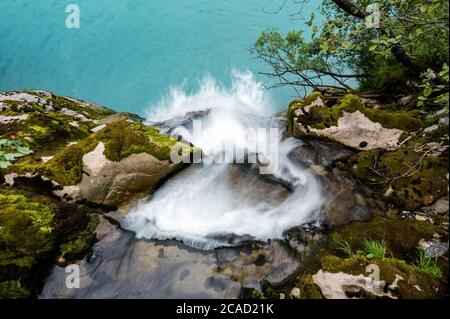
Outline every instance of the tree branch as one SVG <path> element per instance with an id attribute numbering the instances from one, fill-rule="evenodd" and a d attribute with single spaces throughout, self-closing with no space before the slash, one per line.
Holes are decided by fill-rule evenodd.
<path id="1" fill-rule="evenodd" d="M 407 54 L 406 50 L 399 44 L 394 44 L 391 49 L 391 52 L 398 62 L 418 75 L 425 71 L 426 67 L 420 62 Z M 364 20 L 368 17 L 369 13 L 357 7 L 349 0 L 332 0 L 337 6 L 348 14 L 359 19 Z M 391 32 L 382 31 L 382 32 L 392 38 L 394 37 Z"/>

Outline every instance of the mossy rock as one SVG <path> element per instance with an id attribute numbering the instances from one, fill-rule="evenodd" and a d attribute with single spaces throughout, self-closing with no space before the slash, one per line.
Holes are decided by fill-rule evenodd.
<path id="1" fill-rule="evenodd" d="M 377 265 L 379 269 L 380 280 L 385 281 L 388 285 L 394 283 L 397 274 L 403 278 L 397 282 L 398 287 L 393 295 L 402 299 L 419 299 L 442 298 L 447 290 L 446 285 L 441 281 L 431 277 L 427 274 L 416 267 L 401 260 L 393 258 L 387 258 L 382 260 L 378 259 L 368 259 L 363 256 L 354 256 L 347 258 L 342 258 L 330 255 L 323 258 L 322 270 L 335 273 L 342 272 L 347 274 L 368 276 L 369 274 L 366 270 L 369 265 Z"/>
<path id="2" fill-rule="evenodd" d="M 439 226 L 413 219 L 404 219 L 404 220 L 379 216 L 375 216 L 370 222 L 358 222 L 336 228 L 329 234 L 331 248 L 338 254 L 339 244 L 346 240 L 354 250 L 362 249 L 364 239 L 380 241 L 384 240 L 390 253 L 395 257 L 401 259 L 406 259 L 411 257 L 414 253 L 417 245 L 420 239 L 431 240 L 436 232 L 445 238 L 446 235 Z"/>
<path id="3" fill-rule="evenodd" d="M 42 175 L 54 181 L 63 186 L 71 185 L 75 185 L 81 182 L 83 174 L 83 164 L 82 159 L 84 155 L 95 149 L 99 142 L 103 142 L 105 145 L 104 155 L 111 161 L 119 161 L 133 154 L 143 153 L 147 153 L 162 161 L 166 161 L 170 162 L 170 155 L 171 149 L 178 141 L 168 136 L 160 134 L 157 129 L 143 124 L 129 121 L 125 119 L 120 119 L 108 125 L 99 131 L 79 141 L 75 144 L 64 148 L 57 152 L 52 159 L 45 163 L 34 157 L 30 157 L 21 161 L 7 169 L 4 173 L 11 173 L 13 172 L 21 174 L 28 173 Z M 185 148 L 192 152 L 195 149 L 188 146 Z"/>
<path id="4" fill-rule="evenodd" d="M 297 119 L 306 128 L 310 127 L 316 129 L 324 129 L 333 126 L 337 126 L 339 118 L 343 117 L 343 112 L 351 113 L 359 111 L 373 122 L 380 123 L 384 128 L 393 129 L 398 129 L 409 132 L 419 130 L 422 126 L 421 120 L 413 117 L 407 112 L 401 111 L 390 111 L 366 107 L 358 96 L 349 94 L 343 97 L 339 103 L 330 108 L 324 105 L 316 105 L 309 107 L 308 111 Z M 314 93 L 307 99 L 299 103 L 293 103 L 289 109 L 292 112 L 300 107 L 304 108 L 320 97 L 320 93 Z"/>
<path id="5" fill-rule="evenodd" d="M 85 101 L 66 98 L 67 97 L 55 96 L 52 99 L 54 109 L 59 111 L 64 108 L 71 110 L 84 115 L 89 119 L 98 120 L 102 118 L 115 113 L 113 110 L 90 103 Z"/>
<path id="6" fill-rule="evenodd" d="M 24 299 L 29 298 L 30 294 L 29 290 L 25 288 L 21 285 L 20 281 L 12 280 L 8 280 L 10 281 L 6 281 L 0 282 L 0 299 Z"/>
<path id="7" fill-rule="evenodd" d="M 78 205 L 61 202 L 47 196 L 39 195 L 8 187 L 0 187 L 0 202 L 0 298 L 10 298 L 14 295 L 26 297 L 30 294 L 28 290 L 30 282 L 28 277 L 33 270 L 49 266 L 56 256 L 62 253 L 66 254 L 69 261 L 80 257 L 89 249 L 95 238 L 95 229 L 98 223 L 99 210 L 94 210 L 82 205 Z"/>
<path id="8" fill-rule="evenodd" d="M 324 298 L 319 287 L 315 284 L 311 275 L 307 274 L 308 275 L 302 275 L 298 277 L 297 278 L 295 284 L 296 287 L 300 289 L 300 298 L 303 299 L 324 299 Z"/>
<path id="9" fill-rule="evenodd" d="M 446 295 L 447 289 L 444 282 L 448 275 L 448 269 L 446 257 L 438 257 L 438 263 L 443 273 L 443 279 L 436 278 L 431 274 L 415 265 L 418 252 L 417 245 L 422 238 L 428 241 L 433 239 L 435 234 L 441 235 L 440 239 L 443 243 L 448 240 L 448 230 L 443 228 L 437 222 L 433 224 L 413 219 L 401 219 L 376 216 L 368 222 L 357 222 L 328 230 L 320 243 L 302 262 L 294 282 L 285 292 L 289 293 L 293 285 L 301 290 L 301 299 L 308 299 L 323 298 L 320 288 L 314 283 L 312 276 L 320 270 L 336 273 L 341 272 L 348 274 L 369 276 L 365 268 L 371 264 L 379 265 L 381 277 L 388 284 L 392 284 L 395 280 L 396 273 L 405 279 L 398 282 L 399 289 L 393 294 L 399 298 L 440 298 Z M 386 248 L 386 256 L 382 259 L 366 255 L 364 244 L 365 240 L 383 242 Z M 341 244 L 345 242 L 353 249 L 350 255 L 342 250 Z M 418 285 L 420 291 L 414 286 Z"/>
<path id="10" fill-rule="evenodd" d="M 384 196 L 398 207 L 410 210 L 429 205 L 448 193 L 448 154 L 443 154 L 437 157 L 433 156 L 425 156 L 416 152 L 411 148 L 402 148 L 392 152 L 386 152 L 379 150 L 374 150 L 363 152 L 356 154 L 349 160 L 347 165 L 349 170 L 358 178 L 364 181 L 373 189 Z"/>
<path id="11" fill-rule="evenodd" d="M 323 99 L 323 95 L 319 92 L 314 92 L 306 98 L 302 100 L 295 100 L 290 103 L 288 108 L 287 115 L 287 130 L 289 135 L 293 135 L 293 124 L 294 114 L 295 110 L 303 108 L 309 105 L 315 101 L 319 98 Z"/>

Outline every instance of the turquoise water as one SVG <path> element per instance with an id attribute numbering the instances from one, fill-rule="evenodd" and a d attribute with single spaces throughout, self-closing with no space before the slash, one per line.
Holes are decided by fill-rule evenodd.
<path id="1" fill-rule="evenodd" d="M 119 110 L 143 114 L 145 110 L 158 103 L 168 92 L 170 87 L 184 85 L 185 90 L 195 90 L 200 79 L 208 74 L 226 86 L 230 86 L 232 70 L 251 71 L 259 81 L 269 84 L 271 80 L 256 74 L 265 67 L 249 54 L 249 50 L 261 31 L 270 27 L 285 31 L 302 28 L 304 22 L 290 15 L 300 8 L 294 1 L 288 1 L 285 8 L 277 14 L 273 13 L 284 0 L 117 0 L 0 0 L 0 91 L 30 89 L 46 89 L 56 93 L 90 100 Z M 81 12 L 80 29 L 68 29 L 65 25 L 66 16 L 65 7 L 72 3 L 78 4 Z M 295 92 L 287 90 L 270 91 L 277 108 L 284 108 Z M 314 0 L 304 11 L 306 18 L 317 4 Z"/>

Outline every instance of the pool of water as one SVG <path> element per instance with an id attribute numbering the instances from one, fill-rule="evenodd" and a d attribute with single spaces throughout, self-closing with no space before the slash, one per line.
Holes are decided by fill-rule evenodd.
<path id="1" fill-rule="evenodd" d="M 209 75 L 226 86 L 231 84 L 233 70 L 253 72 L 257 80 L 270 84 L 270 80 L 257 74 L 265 67 L 250 54 L 249 50 L 262 30 L 269 28 L 277 28 L 284 32 L 289 30 L 303 28 L 304 22 L 297 16 L 291 16 L 301 6 L 293 1 L 287 1 L 283 10 L 275 14 L 283 0 L 234 0 L 222 1 L 200 0 L 116 0 L 112 1 L 94 0 L 0 0 L 0 91 L 30 89 L 46 89 L 62 95 L 67 95 L 90 100 L 119 110 L 142 114 L 162 99 L 173 86 L 182 86 L 187 90 L 197 90 L 199 80 Z M 80 7 L 80 29 L 70 29 L 66 27 L 66 6 L 73 3 Z M 285 107 L 295 92 L 289 89 L 270 92 L 277 110 Z M 308 18 L 310 11 L 316 10 L 317 2 L 313 1 L 303 9 L 303 15 Z"/>

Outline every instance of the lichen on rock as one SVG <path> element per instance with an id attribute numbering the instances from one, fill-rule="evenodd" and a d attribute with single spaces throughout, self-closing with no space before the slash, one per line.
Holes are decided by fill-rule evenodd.
<path id="1" fill-rule="evenodd" d="M 329 107 L 323 102 L 323 96 L 316 92 L 303 101 L 294 102 L 290 105 L 288 113 L 288 131 L 295 136 L 311 136 L 325 138 L 359 150 L 368 150 L 378 148 L 391 149 L 395 149 L 401 141 L 402 133 L 418 130 L 422 125 L 421 121 L 410 116 L 407 112 L 401 111 L 394 112 L 380 109 L 376 109 L 365 106 L 361 99 L 354 95 L 347 95 L 343 97 L 339 103 Z"/>
<path id="2" fill-rule="evenodd" d="M 50 180 L 54 186 L 54 193 L 68 200 L 91 200 L 95 203 L 118 206 L 135 197 L 147 196 L 164 177 L 183 167 L 180 163 L 172 163 L 171 156 L 172 147 L 180 142 L 168 136 L 160 134 L 157 129 L 139 122 L 139 117 L 126 113 L 116 113 L 109 109 L 84 101 L 58 96 L 40 91 L 32 91 L 26 94 L 27 99 L 23 100 L 17 97 L 17 93 L 3 93 L 2 102 L 10 104 L 6 112 L 14 114 L 33 114 L 21 120 L 16 126 L 2 126 L 2 135 L 13 140 L 20 138 L 33 150 L 33 154 L 17 161 L 13 165 L 2 170 L 2 174 L 7 176 L 7 180 L 11 186 L 17 177 L 40 177 L 44 180 Z M 200 150 L 185 144 L 181 149 L 180 157 L 185 157 Z M 105 158 L 104 162 L 98 163 L 96 172 L 90 172 L 91 161 L 99 156 Z M 101 154 L 91 159 L 88 154 L 95 151 L 98 147 L 102 147 Z"/>

